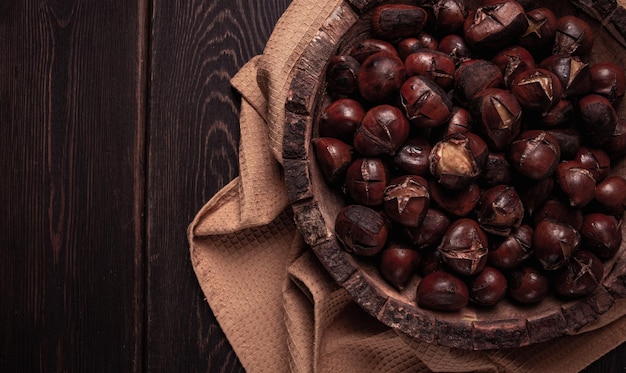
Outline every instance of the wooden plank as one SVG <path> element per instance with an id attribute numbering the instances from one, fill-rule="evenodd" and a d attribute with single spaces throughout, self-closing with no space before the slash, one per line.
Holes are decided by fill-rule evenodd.
<path id="1" fill-rule="evenodd" d="M 148 371 L 242 371 L 240 364 L 216 322 L 193 273 L 186 240 L 186 228 L 203 203 L 239 173 L 237 160 L 239 133 L 238 120 L 239 100 L 228 82 L 240 67 L 252 57 L 261 53 L 277 19 L 289 4 L 288 0 L 262 2 L 238 0 L 178 1 L 155 1 L 153 7 L 153 33 L 151 59 L 151 70 L 147 231 L 148 269 L 146 367 Z"/>
<path id="2" fill-rule="evenodd" d="M 143 94 L 145 90 L 146 2 L 118 0 L 103 2 L 74 1 L 70 2 L 24 0 L 0 3 L 0 173 L 2 180 L 0 191 L 0 320 L 3 329 L 0 344 L 0 372 L 49 371 L 86 372 L 140 371 L 142 366 L 143 227 L 141 218 L 143 202 Z"/>

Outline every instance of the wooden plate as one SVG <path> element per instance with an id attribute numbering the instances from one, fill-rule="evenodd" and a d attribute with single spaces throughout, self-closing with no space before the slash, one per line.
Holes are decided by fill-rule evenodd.
<path id="1" fill-rule="evenodd" d="M 473 350 L 517 347 L 548 340 L 576 331 L 606 312 L 620 298 L 626 297 L 626 243 L 622 245 L 614 259 L 605 263 L 605 276 L 602 283 L 593 294 L 585 298 L 566 302 L 551 297 L 536 305 L 524 307 L 505 301 L 490 309 L 480 309 L 470 305 L 461 311 L 448 313 L 425 310 L 416 305 L 415 292 L 420 279 L 417 275 L 406 289 L 400 292 L 383 280 L 374 265 L 344 252 L 333 233 L 335 216 L 344 205 L 342 197 L 327 186 L 315 161 L 310 141 L 316 134 L 315 124 L 322 107 L 326 104 L 323 73 L 330 58 L 338 53 L 349 50 L 355 43 L 369 36 L 369 10 L 383 1 L 367 0 L 346 0 L 339 4 L 304 51 L 292 74 L 289 96 L 286 101 L 286 122 L 283 145 L 285 179 L 289 198 L 298 228 L 332 277 L 351 294 L 355 301 L 366 311 L 387 325 L 420 340 L 447 346 Z M 626 32 L 626 10 L 618 4 L 585 0 L 568 1 L 558 0 L 548 3 L 556 15 L 573 14 L 587 20 L 593 27 L 596 39 L 590 61 L 614 61 L 624 66 L 626 59 L 624 39 Z M 614 173 L 626 175 L 626 163 L 622 161 L 614 166 Z M 619 116 L 626 118 L 626 104 L 618 105 Z"/>

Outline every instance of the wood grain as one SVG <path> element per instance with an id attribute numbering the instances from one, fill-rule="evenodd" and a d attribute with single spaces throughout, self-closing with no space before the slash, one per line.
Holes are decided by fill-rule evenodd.
<path id="1" fill-rule="evenodd" d="M 143 110 L 141 99 L 144 90 L 140 58 L 146 46 L 141 36 L 144 32 L 143 9 L 137 2 L 27 1 L 3 2 L 0 8 L 0 120 L 2 124 L 0 170 L 2 177 L 0 212 L 0 273 L 2 338 L 0 344 L 0 371 L 131 371 L 141 368 L 142 304 L 143 279 L 138 276 L 143 248 L 140 209 L 143 203 L 142 181 L 137 170 L 143 150 L 143 125 L 137 119 Z"/>
<path id="2" fill-rule="evenodd" d="M 153 34 L 151 58 L 150 122 L 149 133 L 148 217 L 147 224 L 148 269 L 146 366 L 149 371 L 238 371 L 243 370 L 224 337 L 202 295 L 190 263 L 185 232 L 195 213 L 215 192 L 238 174 L 237 153 L 239 136 L 238 123 L 239 100 L 229 84 L 229 80 L 239 68 L 253 56 L 261 53 L 277 19 L 289 4 L 287 0 L 260 2 L 241 0 L 200 1 L 155 2 L 153 12 Z"/>

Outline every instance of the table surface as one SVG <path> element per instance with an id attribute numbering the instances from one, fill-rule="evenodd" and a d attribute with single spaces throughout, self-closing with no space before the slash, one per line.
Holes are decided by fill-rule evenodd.
<path id="1" fill-rule="evenodd" d="M 0 371 L 136 372 L 145 371 L 174 372 L 238 372 L 244 370 L 220 328 L 202 294 L 191 267 L 185 230 L 200 206 L 237 175 L 239 98 L 229 85 L 229 79 L 250 58 L 261 53 L 275 22 L 291 1 L 213 0 L 22 1 L 0 1 L 0 180 L 0 326 Z M 588 372 L 622 372 L 626 364 L 626 344 L 587 368 Z"/>

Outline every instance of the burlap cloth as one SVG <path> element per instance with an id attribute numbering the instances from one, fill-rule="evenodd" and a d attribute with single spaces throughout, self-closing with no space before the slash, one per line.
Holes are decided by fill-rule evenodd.
<path id="1" fill-rule="evenodd" d="M 240 118 L 241 136 L 239 153 L 240 175 L 221 190 L 201 209 L 189 227 L 188 235 L 192 263 L 202 290 L 220 325 L 245 369 L 250 372 L 466 372 L 470 371 L 553 372 L 577 372 L 626 340 L 626 303 L 619 301 L 597 321 L 588 325 L 576 335 L 563 337 L 549 342 L 516 349 L 472 352 L 434 345 L 410 339 L 392 330 L 361 310 L 346 292 L 335 284 L 312 252 L 304 243 L 294 224 L 287 201 L 281 168 L 281 148 L 285 99 L 287 94 L 287 78 L 304 47 L 337 4 L 339 0 L 294 0 L 278 22 L 263 54 L 252 59 L 232 78 L 232 84 L 242 95 Z"/>

